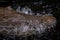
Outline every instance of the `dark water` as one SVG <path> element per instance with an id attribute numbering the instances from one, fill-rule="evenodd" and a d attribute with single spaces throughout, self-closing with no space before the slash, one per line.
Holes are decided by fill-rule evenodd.
<path id="1" fill-rule="evenodd" d="M 0 40 L 25 40 L 23 39 L 28 40 L 60 40 L 60 24 L 59 26 L 60 20 L 60 4 L 59 0 L 49 0 L 51 1 L 47 0 L 42 0 L 42 2 L 41 4 L 39 0 L 34 1 L 36 0 L 32 1 L 33 0 L 27 1 L 28 0 L 24 1 L 20 0 L 22 1 L 18 1 L 12 2 L 13 1 L 8 2 L 8 1 L 5 3 L 0 2 L 0 6 L 4 6 L 5 7 L 9 5 L 6 3 L 9 3 L 12 7 L 15 11 L 16 10 L 18 6 L 25 7 L 23 6 L 27 6 L 32 9 L 33 12 L 37 13 L 38 12 L 42 14 L 46 14 L 46 13 L 49 14 L 47 13 L 51 14 L 49 13 L 53 14 L 53 16 L 57 19 L 57 23 L 55 29 L 50 32 L 47 33 L 41 37 L 37 36 L 39 35 L 35 35 L 24 37 L 20 36 L 22 37 L 18 37 L 15 35 L 9 35 L 0 33 Z M 41 12 L 45 11 L 45 13 L 43 13 Z M 36 15 L 36 14 L 35 13 L 35 15 Z M 26 38 L 28 39 L 25 39 Z M 35 38 L 37 39 L 34 39 Z"/>

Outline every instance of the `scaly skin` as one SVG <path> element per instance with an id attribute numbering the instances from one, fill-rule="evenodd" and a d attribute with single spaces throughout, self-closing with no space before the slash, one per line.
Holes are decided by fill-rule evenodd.
<path id="1" fill-rule="evenodd" d="M 55 17 L 54 17 L 50 15 L 46 15 L 48 14 L 39 16 L 32 15 L 28 15 L 20 13 L 18 13 L 14 10 L 13 9 L 9 10 L 6 6 L 5 8 L 1 7 L 0 10 L 0 33 L 4 32 L 3 33 L 5 32 L 6 34 L 11 35 L 17 35 L 18 36 L 23 35 L 27 36 L 25 35 L 30 35 L 35 34 L 33 35 L 37 34 L 38 31 L 38 34 L 44 33 L 47 28 L 49 29 L 54 26 L 55 26 L 56 22 L 56 21 Z"/>

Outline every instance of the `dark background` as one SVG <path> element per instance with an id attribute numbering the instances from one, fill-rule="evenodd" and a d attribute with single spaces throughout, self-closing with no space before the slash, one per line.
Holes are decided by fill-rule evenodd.
<path id="1" fill-rule="evenodd" d="M 41 0 L 45 2 L 45 4 L 42 4 L 41 6 L 45 5 L 45 4 L 48 4 L 48 5 L 54 5 L 51 7 L 53 9 L 52 11 L 54 12 L 52 12 L 53 15 L 56 19 L 57 20 L 57 24 L 56 24 L 55 31 L 54 32 L 47 35 L 47 39 L 46 38 L 41 38 L 42 40 L 60 40 L 60 1 L 59 0 Z M 30 5 L 33 7 L 31 8 L 33 11 L 37 11 L 38 12 L 38 11 L 41 11 L 43 8 L 42 9 L 35 8 L 40 6 L 36 6 L 37 4 L 36 5 L 33 5 L 34 2 L 39 2 L 40 0 L 0 0 L 0 7 L 7 7 L 7 6 L 11 6 L 16 3 L 22 6 L 28 5 L 30 7 Z M 27 4 L 28 2 L 30 5 Z M 49 6 L 48 8 L 50 8 Z M 33 6 L 36 6 L 36 7 Z M 56 8 L 57 5 L 57 8 Z"/>

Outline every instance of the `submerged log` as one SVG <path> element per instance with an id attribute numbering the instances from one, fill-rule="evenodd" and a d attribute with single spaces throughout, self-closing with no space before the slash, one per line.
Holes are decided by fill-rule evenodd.
<path id="1" fill-rule="evenodd" d="M 24 37 L 27 36 L 33 35 L 40 34 L 41 37 L 41 34 L 46 32 L 47 29 L 51 30 L 50 29 L 50 28 L 54 28 L 56 25 L 56 18 L 51 15 L 46 14 L 46 15 L 37 16 L 33 15 L 28 15 L 16 12 L 16 11 L 12 9 L 8 9 L 8 7 L 2 8 L 4 7 L 0 7 L 0 33 L 2 33 L 8 35 L 15 35 L 19 36 L 23 35 Z"/>

